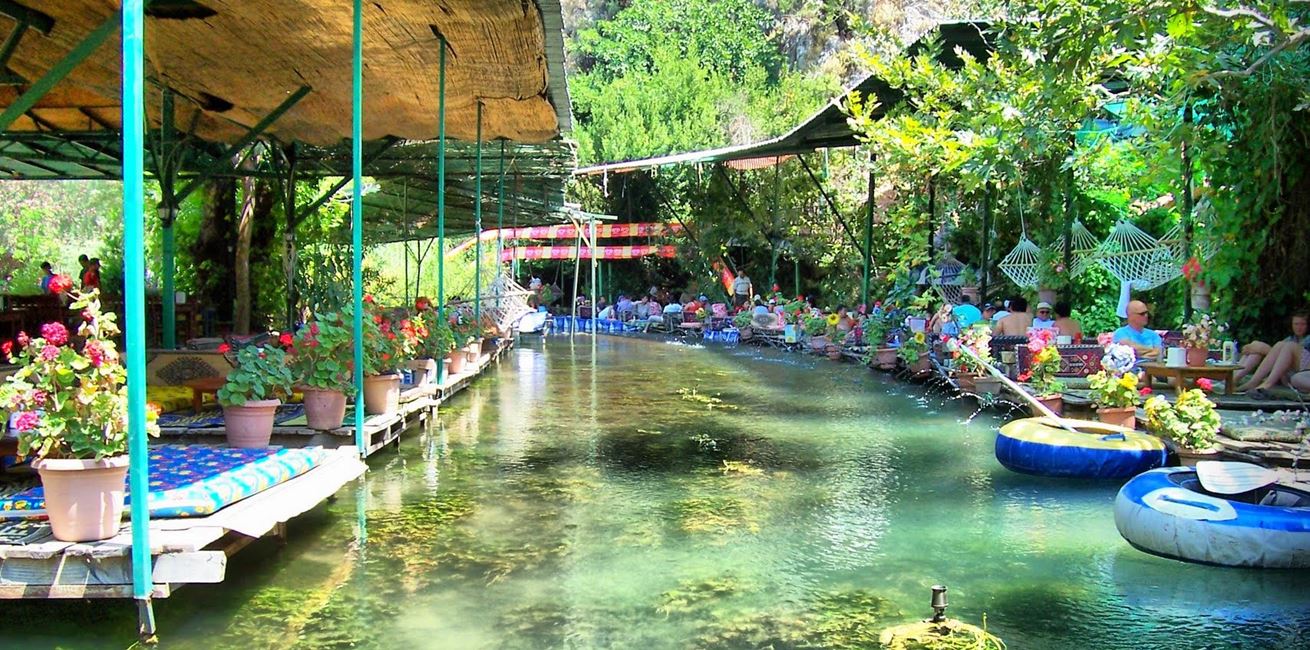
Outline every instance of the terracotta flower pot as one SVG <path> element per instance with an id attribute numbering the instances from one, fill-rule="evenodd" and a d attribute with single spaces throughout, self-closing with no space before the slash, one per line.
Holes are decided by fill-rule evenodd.
<path id="1" fill-rule="evenodd" d="M 436 362 L 430 358 L 410 360 L 408 367 L 412 372 L 414 377 L 413 382 L 415 386 L 422 386 L 436 380 Z"/>
<path id="2" fill-rule="evenodd" d="M 481 355 L 481 341 L 469 344 L 464 349 L 468 363 L 476 363 Z"/>
<path id="3" fill-rule="evenodd" d="M 447 357 L 448 365 L 448 376 L 459 374 L 463 372 L 467 357 L 465 351 L 457 349 L 449 353 Z"/>
<path id="4" fill-rule="evenodd" d="M 980 376 L 975 379 L 975 392 L 980 395 L 1000 395 L 1002 384 L 1001 380 L 993 376 Z"/>
<path id="5" fill-rule="evenodd" d="M 125 481 L 129 463 L 127 454 L 96 460 L 58 459 L 37 459 L 31 465 L 38 471 L 44 492 L 45 506 L 54 536 L 60 541 L 81 542 L 107 539 L 116 535 L 120 526 L 124 507 Z"/>
<path id="6" fill-rule="evenodd" d="M 1136 429 L 1136 407 L 1119 407 L 1117 408 L 1100 408 L 1096 409 L 1097 415 L 1100 422 L 1124 427 L 1130 429 Z"/>
<path id="7" fill-rule="evenodd" d="M 841 350 L 837 345 L 829 344 L 825 350 L 826 355 L 830 360 L 839 361 L 844 357 Z"/>
<path id="8" fill-rule="evenodd" d="M 931 359 L 925 353 L 915 362 L 908 366 L 910 371 L 915 374 L 919 374 L 927 372 L 931 369 Z"/>
<path id="9" fill-rule="evenodd" d="M 809 347 L 816 352 L 823 352 L 830 345 L 830 341 L 827 336 L 813 336 L 809 338 Z"/>
<path id="10" fill-rule="evenodd" d="M 364 377 L 364 400 L 365 412 L 370 415 L 390 414 L 398 411 L 401 377 L 395 373 L 388 375 L 372 375 Z"/>
<path id="11" fill-rule="evenodd" d="M 1186 350 L 1186 362 L 1189 367 L 1198 367 L 1205 366 L 1208 358 L 1209 352 L 1208 348 L 1187 347 Z"/>
<path id="12" fill-rule="evenodd" d="M 957 387 L 962 391 L 972 393 L 976 391 L 976 377 L 978 376 L 965 372 L 961 372 L 955 376 Z"/>
<path id="13" fill-rule="evenodd" d="M 342 391 L 311 388 L 302 388 L 304 409 L 308 428 L 319 430 L 333 430 L 341 427 L 344 421 L 347 402 L 346 396 Z"/>
<path id="14" fill-rule="evenodd" d="M 1214 448 L 1203 450 L 1195 450 L 1187 448 L 1175 442 L 1174 444 L 1180 465 L 1190 467 L 1195 467 L 1198 461 L 1207 460 L 1218 460 L 1221 456 L 1219 448 Z"/>
<path id="15" fill-rule="evenodd" d="M 1063 398 L 1059 395 L 1051 396 L 1040 396 L 1036 399 L 1057 416 L 1063 416 Z M 1039 417 L 1045 415 L 1035 409 L 1034 416 Z"/>
<path id="16" fill-rule="evenodd" d="M 280 400 L 251 400 L 240 406 L 232 405 L 223 405 L 224 423 L 228 446 L 238 448 L 261 448 L 269 445 L 277 407 L 281 404 Z"/>
<path id="17" fill-rule="evenodd" d="M 875 353 L 876 357 L 875 362 L 876 367 L 883 370 L 890 370 L 895 368 L 897 363 L 897 352 L 895 348 L 878 348 Z"/>

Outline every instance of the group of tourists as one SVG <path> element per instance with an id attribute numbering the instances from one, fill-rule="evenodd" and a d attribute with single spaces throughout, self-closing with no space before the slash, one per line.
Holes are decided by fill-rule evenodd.
<path id="1" fill-rule="evenodd" d="M 79 256 L 78 262 L 81 267 L 79 278 L 81 291 L 87 291 L 100 288 L 101 263 L 99 258 L 91 258 L 84 254 Z M 49 261 L 41 262 L 42 275 L 39 285 L 42 294 L 51 295 L 55 293 L 51 288 L 51 282 L 57 274 Z"/>

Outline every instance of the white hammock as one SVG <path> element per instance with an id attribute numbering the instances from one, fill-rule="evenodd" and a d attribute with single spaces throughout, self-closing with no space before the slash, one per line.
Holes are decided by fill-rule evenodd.
<path id="1" fill-rule="evenodd" d="M 1136 290 L 1150 290 L 1179 276 L 1181 265 L 1173 262 L 1173 253 L 1169 248 L 1128 221 L 1119 221 L 1105 241 L 1101 243 L 1096 259 L 1101 265 L 1122 282 L 1128 283 Z"/>
<path id="2" fill-rule="evenodd" d="M 1202 197 L 1194 207 L 1193 254 L 1201 261 L 1210 260 L 1218 250 L 1218 245 L 1211 233 L 1213 225 L 1214 209 L 1208 198 Z M 1160 243 L 1169 249 L 1180 270 L 1188 259 L 1184 235 L 1184 228 L 1181 220 L 1160 238 Z"/>
<path id="3" fill-rule="evenodd" d="M 1071 228 L 1071 264 L 1067 274 L 1069 278 L 1077 277 L 1095 264 L 1100 243 L 1089 231 L 1080 220 L 1075 220 Z M 1048 247 L 1058 258 L 1063 256 L 1064 250 L 1063 238 L 1058 238 Z"/>
<path id="4" fill-rule="evenodd" d="M 938 273 L 936 277 L 930 279 L 930 284 L 937 289 L 944 298 L 953 303 L 958 303 L 963 293 L 960 276 L 966 266 L 951 255 L 946 254 L 937 262 L 936 267 Z"/>
<path id="5" fill-rule="evenodd" d="M 1039 282 L 1038 269 L 1041 253 L 1041 249 L 1027 237 L 1025 232 L 1017 244 L 998 265 L 999 269 L 1007 275 L 1018 288 L 1036 288 Z"/>

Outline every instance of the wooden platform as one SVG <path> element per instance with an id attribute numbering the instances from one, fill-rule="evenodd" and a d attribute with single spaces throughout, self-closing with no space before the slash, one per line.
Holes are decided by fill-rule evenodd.
<path id="1" fill-rule="evenodd" d="M 439 405 L 466 387 L 485 370 L 500 359 L 501 355 L 513 345 L 513 339 L 501 339 L 497 346 L 474 362 L 467 363 L 463 371 L 443 378 L 441 382 L 414 387 L 402 392 L 399 399 L 399 409 L 395 414 L 367 416 L 364 423 L 365 442 L 364 455 L 368 456 L 392 444 L 396 444 L 404 431 L 422 424 L 432 417 Z M 347 416 L 347 425 L 333 430 L 323 431 L 301 426 L 274 426 L 272 443 L 283 446 L 320 446 L 332 448 L 355 444 L 354 424 Z M 201 440 L 218 443 L 226 435 L 222 428 L 205 428 L 165 427 L 161 429 L 161 438 L 194 441 Z"/>
<path id="2" fill-rule="evenodd" d="M 285 537 L 285 523 L 329 498 L 347 483 L 361 476 L 367 468 L 354 447 L 345 446 L 325 452 L 329 458 L 309 471 L 203 518 L 157 519 L 150 521 L 151 552 L 154 557 L 153 597 L 164 598 L 181 585 L 220 582 L 225 578 L 227 558 L 253 541 L 270 533 Z M 0 598 L 132 598 L 130 524 L 125 523 L 118 536 L 105 541 L 86 543 L 59 542 L 52 537 L 22 545 L 0 545 Z"/>

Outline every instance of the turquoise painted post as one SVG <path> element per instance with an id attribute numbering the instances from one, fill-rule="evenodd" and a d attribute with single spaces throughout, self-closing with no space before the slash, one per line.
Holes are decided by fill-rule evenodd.
<path id="1" fill-rule="evenodd" d="M 482 243 L 481 239 L 482 225 L 482 135 L 482 118 L 483 106 L 479 100 L 476 109 L 476 149 L 474 207 L 475 229 L 475 287 L 474 320 L 480 329 L 481 325 L 480 315 L 482 280 Z"/>
<path id="2" fill-rule="evenodd" d="M 445 147 L 446 143 L 445 124 L 445 81 L 447 45 L 443 35 L 439 40 L 438 134 L 437 188 L 438 246 L 437 264 L 438 268 L 437 289 L 438 318 L 446 319 L 444 283 L 445 236 Z M 444 364 L 437 363 L 438 383 L 443 380 Z"/>
<path id="3" fill-rule="evenodd" d="M 498 176 L 497 221 L 497 239 L 495 265 L 498 276 L 501 270 L 503 248 L 504 208 L 505 166 L 504 168 L 505 150 L 505 139 L 500 139 L 500 150 Z"/>
<path id="4" fill-rule="evenodd" d="M 125 335 L 128 399 L 128 448 L 130 468 L 130 489 L 133 494 L 146 495 L 149 491 L 149 475 L 146 424 L 144 241 L 144 129 L 145 121 L 144 96 L 144 0 L 125 0 L 122 9 L 122 56 L 123 200 Z M 152 566 L 150 550 L 148 499 L 136 498 L 131 501 L 132 563 L 133 596 L 138 604 L 140 631 L 143 635 L 154 635 L 154 622 L 150 601 L 153 590 Z"/>
<path id="5" fill-rule="evenodd" d="M 363 326 L 362 249 L 362 112 L 363 108 L 362 75 L 362 0 L 354 0 L 353 10 L 352 87 L 352 269 L 353 291 L 353 341 L 354 381 L 356 394 L 354 414 L 355 443 L 361 456 L 367 455 L 364 431 L 363 384 L 364 357 L 362 332 Z"/>

